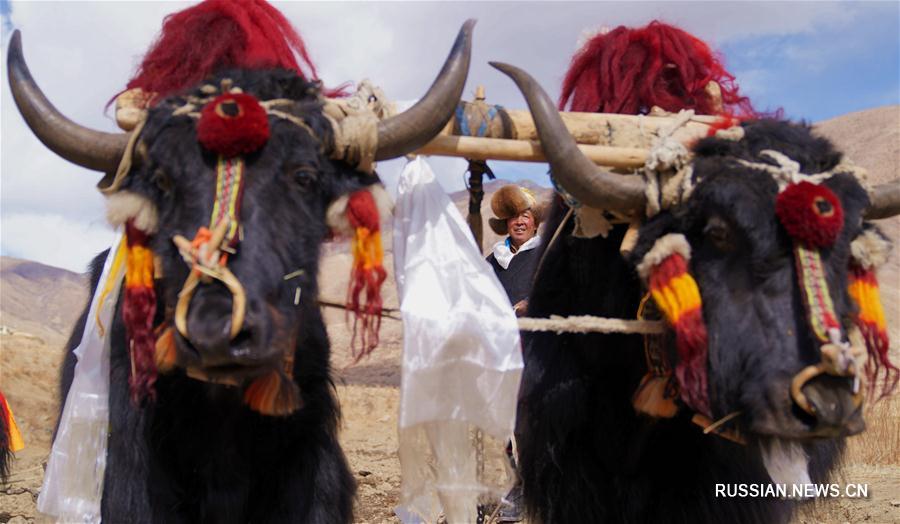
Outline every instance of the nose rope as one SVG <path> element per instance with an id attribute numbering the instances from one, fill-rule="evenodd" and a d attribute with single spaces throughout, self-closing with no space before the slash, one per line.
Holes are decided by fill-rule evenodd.
<path id="1" fill-rule="evenodd" d="M 241 330 L 245 316 L 246 302 L 246 294 L 239 280 L 227 267 L 228 253 L 234 253 L 241 238 L 241 227 L 238 219 L 243 188 L 244 163 L 240 157 L 226 158 L 220 156 L 217 165 L 217 175 L 216 194 L 209 228 L 201 227 L 191 241 L 178 234 L 172 239 L 186 263 L 192 268 L 179 294 L 175 310 L 175 324 L 178 331 L 184 338 L 189 338 L 187 315 L 191 301 L 198 285 L 202 283 L 210 283 L 213 279 L 221 281 L 232 294 L 232 311 L 230 336 L 232 340 Z"/>
<path id="2" fill-rule="evenodd" d="M 816 410 L 802 390 L 805 384 L 817 376 L 825 374 L 840 377 L 853 377 L 853 405 L 857 407 L 862 404 L 863 394 L 860 388 L 862 361 L 866 354 L 862 344 L 843 341 L 841 326 L 835 311 L 820 250 L 829 247 L 835 242 L 843 226 L 843 211 L 837 197 L 824 185 L 819 185 L 794 177 L 782 186 L 776 201 L 776 213 L 782 225 L 793 241 L 795 262 L 800 291 L 807 316 L 807 321 L 820 346 L 820 361 L 803 369 L 792 378 L 790 389 L 791 396 L 800 408 L 811 415 L 816 416 Z M 789 166 L 792 171 L 796 171 L 795 167 Z"/>

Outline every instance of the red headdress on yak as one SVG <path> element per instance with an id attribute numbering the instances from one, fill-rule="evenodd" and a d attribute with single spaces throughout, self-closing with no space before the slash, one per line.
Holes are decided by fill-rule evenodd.
<path id="1" fill-rule="evenodd" d="M 166 17 L 161 33 L 144 57 L 135 74 L 127 85 L 127 89 L 139 88 L 153 98 L 160 99 L 195 85 L 211 74 L 230 68 L 257 69 L 281 68 L 295 71 L 306 79 L 317 80 L 316 69 L 309 56 L 302 38 L 279 11 L 263 0 L 209 0 Z"/>
<path id="2" fill-rule="evenodd" d="M 609 31 L 602 31 L 589 39 L 573 57 L 564 79 L 558 106 L 563 110 L 610 113 L 629 114 L 646 114 L 655 106 L 669 112 L 692 109 L 699 114 L 731 116 L 741 118 L 758 117 L 749 99 L 741 94 L 732 74 L 727 71 L 719 58 L 703 41 L 676 27 L 654 20 L 644 28 L 618 27 Z"/>

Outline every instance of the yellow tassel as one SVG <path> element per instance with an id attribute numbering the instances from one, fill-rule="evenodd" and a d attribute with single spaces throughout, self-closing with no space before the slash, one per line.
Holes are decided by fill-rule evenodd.
<path id="1" fill-rule="evenodd" d="M 697 284 L 690 274 L 685 273 L 671 279 L 659 287 L 651 285 L 650 290 L 655 302 L 671 324 L 676 325 L 684 313 L 697 309 L 701 306 L 702 301 Z"/>
<path id="2" fill-rule="evenodd" d="M 5 398 L 0 394 L 0 399 L 3 403 L 8 417 L 8 433 L 10 449 L 13 453 L 19 451 L 25 447 L 24 440 L 17 425 L 11 408 Z"/>
<path id="3" fill-rule="evenodd" d="M 883 307 L 880 299 L 879 286 L 862 278 L 851 278 L 850 284 L 848 288 L 848 292 L 857 304 L 859 308 L 859 316 L 862 321 L 867 323 L 871 323 L 877 326 L 879 330 L 886 330 L 886 322 Z"/>
<path id="4" fill-rule="evenodd" d="M 128 249 L 126 240 L 123 237 L 116 250 L 107 281 L 104 284 L 98 302 L 98 306 L 96 309 L 96 316 L 95 320 L 98 326 L 99 332 L 102 337 L 105 333 L 105 328 L 100 319 L 100 314 L 103 308 L 103 304 L 111 291 L 115 284 L 115 277 L 118 273 L 120 268 L 125 261 Z"/>
<path id="5" fill-rule="evenodd" d="M 133 245 L 128 250 L 128 255 L 126 261 L 126 287 L 143 287 L 152 288 L 154 285 L 153 277 L 154 273 L 154 257 L 152 251 L 145 246 L 139 245 Z"/>

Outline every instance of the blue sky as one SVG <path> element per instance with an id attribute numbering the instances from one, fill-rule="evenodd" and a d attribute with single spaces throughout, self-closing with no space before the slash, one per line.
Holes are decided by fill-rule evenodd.
<path id="1" fill-rule="evenodd" d="M 554 98 L 569 61 L 583 35 L 606 27 L 643 25 L 656 18 L 677 25 L 701 38 L 724 56 L 726 65 L 758 108 L 784 108 L 787 117 L 815 122 L 859 110 L 900 103 L 900 2 L 370 2 L 350 4 L 337 2 L 275 3 L 301 33 L 326 85 L 370 78 L 396 100 L 409 101 L 419 97 L 433 80 L 462 21 L 476 17 L 473 60 L 464 97 L 470 100 L 477 84 L 485 85 L 489 101 L 511 108 L 524 108 L 522 97 L 507 78 L 486 65 L 489 60 L 501 60 L 528 69 Z M 62 112 L 80 123 L 102 130 L 115 131 L 115 123 L 104 111 L 105 102 L 123 86 L 158 31 L 165 15 L 191 4 L 166 2 L 0 2 L 0 41 L 5 69 L 6 47 L 12 27 L 22 29 L 25 55 L 35 79 Z M 45 149 L 22 123 L 3 80 L 0 97 L 0 254 L 25 258 L 82 271 L 92 255 L 109 245 L 112 234 L 104 219 L 104 200 L 93 187 L 100 175 L 68 164 Z M 493 162 L 493 170 L 502 178 L 547 183 L 546 165 Z M 464 160 L 431 158 L 431 163 L 447 191 L 463 189 Z M 403 160 L 380 163 L 379 171 L 389 189 L 394 188 Z"/>
<path id="2" fill-rule="evenodd" d="M 845 17 L 835 17 L 821 27 L 797 33 L 769 35 L 731 40 L 719 48 L 744 91 L 761 108 L 783 107 L 787 118 L 817 122 L 848 113 L 879 106 L 900 104 L 900 2 L 860 2 L 846 5 Z"/>

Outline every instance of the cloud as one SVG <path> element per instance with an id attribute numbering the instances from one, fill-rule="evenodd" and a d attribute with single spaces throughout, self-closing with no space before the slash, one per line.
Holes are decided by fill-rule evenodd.
<path id="1" fill-rule="evenodd" d="M 85 272 L 91 259 L 104 249 L 109 248 L 113 238 L 113 232 L 104 224 L 85 222 L 74 222 L 60 215 L 49 215 L 25 213 L 3 214 L 2 221 L 2 236 L 0 236 L 0 251 L 3 255 L 32 260 L 81 273 Z"/>

